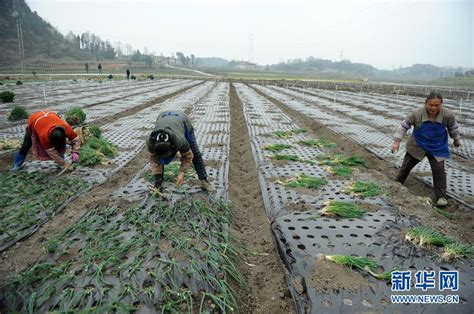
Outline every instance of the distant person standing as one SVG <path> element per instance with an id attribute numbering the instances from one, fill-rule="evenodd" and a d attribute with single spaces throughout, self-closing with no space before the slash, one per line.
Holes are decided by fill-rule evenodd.
<path id="1" fill-rule="evenodd" d="M 89 67 L 88 63 L 85 63 L 85 67 L 86 73 L 89 73 Z"/>
<path id="2" fill-rule="evenodd" d="M 453 144 L 456 148 L 460 146 L 460 130 L 453 112 L 442 106 L 443 100 L 442 95 L 436 92 L 432 92 L 427 95 L 424 106 L 414 110 L 400 123 L 394 136 L 394 141 L 392 145 L 392 153 L 397 152 L 400 146 L 400 142 L 409 129 L 414 128 L 413 132 L 406 145 L 406 153 L 396 180 L 403 184 L 407 178 L 411 170 L 426 156 L 430 164 L 432 172 L 436 207 L 449 205 L 446 198 L 447 180 L 445 169 L 445 160 L 450 159 L 450 153 L 448 143 L 448 135 L 454 140 Z"/>
<path id="3" fill-rule="evenodd" d="M 102 66 L 100 62 L 98 65 L 99 74 L 101 75 L 102 73 Z"/>
<path id="4" fill-rule="evenodd" d="M 127 68 L 126 72 L 127 80 L 129 80 L 130 76 L 130 70 Z"/>

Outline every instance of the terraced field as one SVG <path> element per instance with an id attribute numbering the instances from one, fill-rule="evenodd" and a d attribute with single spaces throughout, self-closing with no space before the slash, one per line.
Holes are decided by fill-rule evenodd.
<path id="1" fill-rule="evenodd" d="M 95 167 L 78 166 L 75 170 L 57 178 L 58 169 L 50 162 L 28 161 L 25 169 L 14 174 L 2 171 L 0 190 L 1 309 L 6 312 L 222 312 L 320 313 L 325 312 L 472 312 L 474 295 L 474 263 L 469 252 L 453 260 L 443 258 L 443 245 L 419 246 L 409 235 L 420 227 L 428 227 L 448 237 L 446 244 L 461 242 L 472 246 L 474 224 L 472 215 L 474 171 L 473 163 L 474 107 L 467 101 L 459 119 L 465 135 L 460 149 L 453 149 L 453 159 L 447 162 L 449 205 L 444 211 L 437 211 L 427 202 L 432 181 L 429 165 L 426 161 L 419 164 L 405 187 L 391 180 L 405 153 L 393 154 L 390 150 L 394 128 L 408 112 L 424 103 L 421 98 L 345 92 L 212 81 L 176 80 L 146 81 L 52 81 L 0 87 L 16 92 L 14 103 L 1 104 L 0 140 L 23 138 L 25 121 L 9 122 L 5 114 L 19 103 L 31 112 L 47 107 L 62 113 L 73 107 L 81 107 L 87 115 L 87 122 L 99 125 L 104 136 L 117 147 L 118 154 L 108 164 Z M 192 121 L 209 176 L 216 189 L 212 194 L 202 191 L 194 171 L 188 172 L 184 186 L 176 187 L 172 171 L 168 173 L 165 185 L 166 200 L 150 195 L 151 174 L 145 142 L 159 113 L 168 110 L 179 110 L 187 113 Z M 460 305 L 392 304 L 390 278 L 381 279 L 381 274 L 395 269 L 416 272 L 420 270 L 458 270 Z M 367 270 L 345 267 L 333 262 L 336 255 L 364 257 L 373 263 Z M 8 169 L 13 149 L 1 151 L 2 170 Z M 457 111 L 457 103 L 448 99 L 444 105 Z M 451 293 L 432 289 L 422 293 L 430 295 Z"/>

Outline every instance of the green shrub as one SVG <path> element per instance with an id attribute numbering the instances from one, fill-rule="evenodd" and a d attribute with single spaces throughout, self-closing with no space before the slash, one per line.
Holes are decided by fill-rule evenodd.
<path id="1" fill-rule="evenodd" d="M 22 85 L 23 84 L 22 81 L 18 80 L 16 83 L 16 85 Z"/>
<path id="2" fill-rule="evenodd" d="M 155 79 L 154 75 L 150 74 L 152 75 L 148 75 L 147 79 L 148 77 L 148 79 L 153 80 Z"/>
<path id="3" fill-rule="evenodd" d="M 8 103 L 13 102 L 13 101 L 15 94 L 13 92 L 7 91 L 5 91 L 0 93 L 0 98 L 2 101 L 2 103 Z"/>
<path id="4" fill-rule="evenodd" d="M 108 77 L 109 80 L 113 79 L 113 75 L 111 73 Z"/>
<path id="5" fill-rule="evenodd" d="M 18 121 L 23 120 L 28 118 L 29 116 L 28 112 L 22 107 L 18 106 L 15 106 L 10 112 L 8 116 L 8 120 L 11 121 Z"/>

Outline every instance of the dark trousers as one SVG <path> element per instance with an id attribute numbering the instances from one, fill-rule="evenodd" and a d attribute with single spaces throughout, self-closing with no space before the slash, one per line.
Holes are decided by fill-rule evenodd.
<path id="1" fill-rule="evenodd" d="M 433 155 L 427 154 L 428 161 L 429 161 L 432 172 L 434 187 L 434 192 L 437 200 L 442 197 L 446 198 L 447 181 L 445 169 L 445 165 L 444 160 L 438 162 Z M 401 167 L 397 176 L 397 181 L 403 184 L 407 178 L 410 172 L 419 162 L 419 160 L 413 157 L 408 153 L 406 153 Z"/>
<path id="2" fill-rule="evenodd" d="M 200 180 L 204 180 L 207 179 L 207 174 L 201 152 L 200 152 L 195 136 L 194 131 L 189 131 L 191 132 L 187 132 L 186 137 L 190 146 L 190 148 L 194 156 L 193 159 L 193 165 Z"/>
<path id="3" fill-rule="evenodd" d="M 26 156 L 32 146 L 32 140 L 31 135 L 28 130 L 26 130 L 23 142 L 21 147 L 18 154 Z"/>

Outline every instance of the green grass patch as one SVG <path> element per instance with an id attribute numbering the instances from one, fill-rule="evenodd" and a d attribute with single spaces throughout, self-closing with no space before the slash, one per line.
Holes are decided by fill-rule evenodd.
<path id="1" fill-rule="evenodd" d="M 285 186 L 294 188 L 298 187 L 312 189 L 317 189 L 326 184 L 327 184 L 327 180 L 325 178 L 321 178 L 310 176 L 303 174 L 298 174 L 294 177 L 283 181 L 278 181 L 276 182 Z"/>
<path id="2" fill-rule="evenodd" d="M 263 149 L 268 150 L 274 152 L 279 152 L 285 149 L 291 148 L 292 146 L 288 144 L 271 144 L 263 146 Z"/>
<path id="3" fill-rule="evenodd" d="M 84 123 L 86 119 L 86 115 L 82 109 L 78 107 L 76 107 L 69 109 L 65 114 L 65 120 L 71 125 L 80 125 Z"/>
<path id="4" fill-rule="evenodd" d="M 320 216 L 326 216 L 335 217 L 335 216 L 343 218 L 361 218 L 365 214 L 365 210 L 361 209 L 356 205 L 352 203 L 343 201 L 329 201 L 326 205 L 320 212 Z"/>
<path id="5" fill-rule="evenodd" d="M 299 144 L 311 147 L 317 147 L 334 148 L 337 146 L 336 144 L 324 138 L 320 138 L 318 139 L 309 139 L 297 142 L 299 143 Z"/>
<path id="6" fill-rule="evenodd" d="M 23 120 L 28 119 L 29 115 L 29 114 L 23 107 L 19 106 L 15 106 L 9 113 L 8 116 L 8 120 L 13 122 L 14 121 L 19 121 Z"/>
<path id="7" fill-rule="evenodd" d="M 3 104 L 4 103 L 8 103 L 13 102 L 15 95 L 13 92 L 8 91 L 4 91 L 0 93 L 0 98 Z"/>
<path id="8" fill-rule="evenodd" d="M 371 182 L 358 181 L 354 182 L 349 186 L 345 189 L 344 188 L 343 192 L 348 193 L 353 193 L 358 196 L 365 197 L 372 197 L 380 195 L 381 192 L 379 187 L 376 183 L 372 182 Z"/>
<path id="9" fill-rule="evenodd" d="M 439 246 L 443 246 L 457 242 L 455 240 L 427 227 L 415 227 L 407 230 L 405 235 L 405 239 L 421 247 L 432 246 L 430 245 Z"/>

